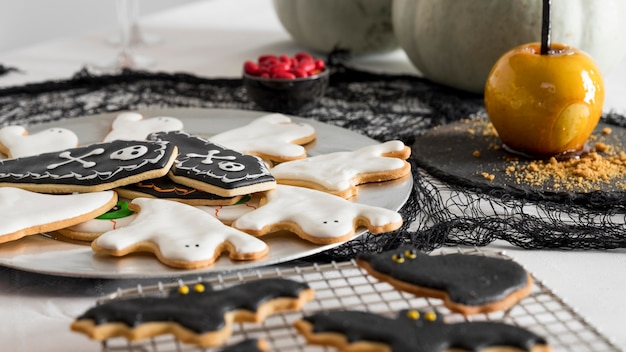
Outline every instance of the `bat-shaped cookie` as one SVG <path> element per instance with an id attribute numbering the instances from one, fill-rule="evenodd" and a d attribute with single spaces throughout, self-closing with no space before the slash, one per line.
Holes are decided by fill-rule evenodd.
<path id="1" fill-rule="evenodd" d="M 168 333 L 174 334 L 180 341 L 205 347 L 220 346 L 230 337 L 233 323 L 242 322 L 262 322 L 267 316 L 285 311 L 299 310 L 306 303 L 313 299 L 314 291 L 307 284 L 285 279 L 262 279 L 247 282 L 220 290 L 212 290 L 208 284 L 198 284 L 190 286 L 184 286 L 172 291 L 166 296 L 148 296 L 125 299 L 113 300 L 91 308 L 76 319 L 71 326 L 72 330 L 83 333 L 96 340 L 101 340 L 121 336 L 131 340 L 138 340 Z"/>
<path id="2" fill-rule="evenodd" d="M 551 351 L 545 339 L 527 330 L 513 325 L 490 321 L 477 322 L 445 323 L 439 313 L 435 311 L 402 310 L 395 319 L 363 311 L 330 311 L 307 316 L 295 323 L 296 329 L 312 344 L 333 346 L 346 351 L 357 351 L 356 346 L 364 347 L 358 351 L 424 352 L 438 352 L 451 350 L 474 351 L 507 351 L 516 350 L 538 352 Z"/>
<path id="3" fill-rule="evenodd" d="M 407 247 L 377 254 L 367 253 L 359 254 L 356 260 L 359 266 L 375 277 L 390 284 L 400 290 L 413 293 L 418 296 L 443 299 L 446 307 L 453 311 L 468 315 L 507 309 L 529 294 L 533 283 L 532 276 L 522 267 L 514 261 L 503 258 L 465 254 L 428 255 Z"/>

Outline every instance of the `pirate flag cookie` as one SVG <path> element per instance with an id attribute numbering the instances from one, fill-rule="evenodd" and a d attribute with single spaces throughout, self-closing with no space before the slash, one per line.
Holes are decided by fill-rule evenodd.
<path id="1" fill-rule="evenodd" d="M 312 344 L 333 346 L 343 351 L 364 351 L 421 352 L 466 351 L 513 351 L 547 352 L 552 350 L 545 339 L 525 329 L 512 325 L 493 321 L 446 323 L 437 311 L 402 310 L 395 319 L 361 311 L 330 311 L 307 316 L 295 323 L 296 329 Z M 356 350 L 356 345 L 363 348 Z"/>
<path id="2" fill-rule="evenodd" d="M 185 285 L 169 292 L 168 296 L 146 296 L 126 299 L 112 300 L 89 309 L 72 323 L 71 329 L 85 334 L 94 340 L 104 340 L 114 337 L 124 337 L 129 340 L 139 340 L 159 335 L 171 333 L 180 341 L 204 347 L 222 346 L 230 336 L 234 323 L 243 322 L 261 323 L 268 316 L 282 312 L 299 310 L 314 298 L 314 291 L 307 284 L 285 279 L 261 279 L 246 282 L 220 290 L 214 290 L 207 284 Z"/>
<path id="3" fill-rule="evenodd" d="M 248 155 L 228 149 L 197 136 L 193 136 L 185 132 L 173 131 L 151 134 L 147 139 L 167 141 L 177 146 L 179 151 L 178 157 L 168 176 L 175 182 L 224 197 L 230 197 L 264 191 L 275 188 L 276 182 L 264 161 L 256 156 Z"/>
<path id="4" fill-rule="evenodd" d="M 503 258 L 458 253 L 443 255 L 429 255 L 410 248 L 402 248 L 377 254 L 367 253 L 359 254 L 356 259 L 357 264 L 373 276 L 390 284 L 400 290 L 412 293 L 418 296 L 442 299 L 445 306 L 451 310 L 466 315 L 491 312 L 510 308 L 531 292 L 533 282 L 532 277 L 526 270 L 514 261 Z"/>
<path id="5" fill-rule="evenodd" d="M 92 192 L 111 189 L 143 180 L 163 176 L 168 172 L 176 157 L 176 145 L 161 141 L 113 141 L 81 147 L 68 149 L 58 152 L 52 152 L 21 158 L 0 160 L 0 186 L 10 186 L 37 192 L 52 193 Z"/>

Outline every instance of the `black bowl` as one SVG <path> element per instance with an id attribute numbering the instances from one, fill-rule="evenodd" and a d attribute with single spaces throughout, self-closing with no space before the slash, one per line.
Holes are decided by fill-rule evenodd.
<path id="1" fill-rule="evenodd" d="M 264 111 L 275 112 L 290 114 L 295 114 L 303 112 L 313 107 L 324 94 L 329 83 L 329 70 L 327 68 L 319 74 L 305 78 L 287 79 L 264 78 L 243 73 L 243 81 L 247 94 L 248 98 Z"/>

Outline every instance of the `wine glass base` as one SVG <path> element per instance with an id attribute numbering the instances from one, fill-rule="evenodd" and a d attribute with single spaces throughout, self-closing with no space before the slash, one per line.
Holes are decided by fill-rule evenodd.
<path id="1" fill-rule="evenodd" d="M 119 73 L 125 69 L 140 70 L 149 68 L 155 64 L 156 60 L 150 57 L 138 55 L 121 55 L 116 58 L 93 63 L 87 66 L 92 70 L 96 72 L 114 74 Z"/>
<path id="2" fill-rule="evenodd" d="M 163 41 L 162 37 L 155 34 L 146 33 L 142 33 L 137 36 L 131 36 L 130 45 L 134 47 L 146 46 L 150 46 L 158 44 Z M 121 44 L 121 37 L 118 35 L 113 35 L 107 38 L 107 42 L 112 45 L 117 46 Z"/>

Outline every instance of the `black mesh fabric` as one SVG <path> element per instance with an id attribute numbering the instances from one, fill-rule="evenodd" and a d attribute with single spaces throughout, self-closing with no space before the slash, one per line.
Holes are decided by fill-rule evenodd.
<path id="1" fill-rule="evenodd" d="M 522 248 L 599 249 L 626 247 L 626 213 L 623 207 L 596 209 L 564 201 L 540 201 L 541 197 L 512 197 L 501 190 L 455 183 L 453 179 L 437 178 L 417 167 L 415 151 L 410 161 L 413 167 L 414 189 L 407 203 L 401 210 L 406 224 L 397 231 L 381 235 L 367 234 L 318 256 L 316 260 L 342 260 L 354 257 L 359 252 L 385 250 L 408 244 L 427 251 L 446 244 L 484 246 L 499 238 Z M 96 76 L 82 69 L 72 79 L 0 89 L 0 125 L 41 123 L 87 115 L 133 109 L 188 107 L 204 108 L 257 109 L 248 99 L 240 79 L 201 78 L 193 75 L 126 71 L 118 75 Z M 381 141 L 398 139 L 411 146 L 419 136 L 434 127 L 470 117 L 485 117 L 483 97 L 445 87 L 415 76 L 375 74 L 351 69 L 339 64 L 333 66 L 330 86 L 318 105 L 298 115 L 348 129 Z M 605 114 L 603 122 L 622 127 L 626 126 L 626 117 L 616 114 Z"/>

